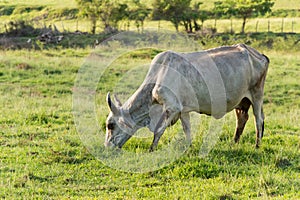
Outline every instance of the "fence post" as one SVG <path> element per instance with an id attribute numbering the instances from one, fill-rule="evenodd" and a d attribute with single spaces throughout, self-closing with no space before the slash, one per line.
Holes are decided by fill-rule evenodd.
<path id="1" fill-rule="evenodd" d="M 294 33 L 294 20 L 292 20 L 292 33 Z"/>
<path id="2" fill-rule="evenodd" d="M 5 22 L 4 26 L 6 34 L 8 33 L 8 31 L 7 24 Z"/>
<path id="3" fill-rule="evenodd" d="M 256 25 L 256 34 L 258 32 L 258 28 L 259 20 L 257 20 Z"/>
<path id="4" fill-rule="evenodd" d="M 217 19 L 215 18 L 214 24 L 214 28 L 217 29 Z"/>
<path id="5" fill-rule="evenodd" d="M 268 32 L 270 32 L 270 20 L 268 20 Z"/>
<path id="6" fill-rule="evenodd" d="M 233 21 L 231 17 L 230 21 L 231 19 L 231 31 L 230 31 L 232 35 L 233 33 Z"/>
<path id="7" fill-rule="evenodd" d="M 158 31 L 160 31 L 161 26 L 160 22 L 161 23 L 159 19 L 158 22 Z"/>
<path id="8" fill-rule="evenodd" d="M 283 33 L 284 25 L 284 18 L 282 18 L 281 31 L 281 33 Z"/>

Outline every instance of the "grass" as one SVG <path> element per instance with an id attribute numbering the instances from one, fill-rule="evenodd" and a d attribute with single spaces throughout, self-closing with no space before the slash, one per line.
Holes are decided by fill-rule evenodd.
<path id="1" fill-rule="evenodd" d="M 222 132 L 216 145 L 206 158 L 199 157 L 203 137 L 208 129 L 210 121 L 209 117 L 201 116 L 201 124 L 194 139 L 192 147 L 181 157 L 171 164 L 153 172 L 141 173 L 128 173 L 113 169 L 94 157 L 91 150 L 86 147 L 76 129 L 72 109 L 72 97 L 76 76 L 88 55 L 93 51 L 92 44 L 96 39 L 102 41 L 103 35 L 74 36 L 66 35 L 62 45 L 42 45 L 38 48 L 11 50 L 0 50 L 0 198 L 13 199 L 300 199 L 300 133 L 299 118 L 300 114 L 299 55 L 299 34 L 290 34 L 281 33 L 281 19 L 271 18 L 271 31 L 278 33 L 264 33 L 267 29 L 267 19 L 252 19 L 247 22 L 246 32 L 255 32 L 256 21 L 259 20 L 259 33 L 240 35 L 223 34 L 215 37 L 200 37 L 201 49 L 244 42 L 256 48 L 268 56 L 271 61 L 267 77 L 265 89 L 264 109 L 266 117 L 265 135 L 260 149 L 254 149 L 255 135 L 252 111 L 250 111 L 250 119 L 238 145 L 231 144 L 235 125 L 235 117 L 232 112 L 226 115 Z M 144 68 L 140 70 L 144 63 L 148 63 L 160 50 L 144 49 L 125 54 L 112 63 L 99 82 L 95 99 L 98 125 L 103 131 L 108 110 L 105 101 L 105 96 L 108 91 L 124 90 L 126 95 L 120 97 L 123 101 L 139 85 L 133 84 L 137 80 L 142 81 Z M 123 148 L 133 154 L 147 152 L 152 140 L 148 138 L 132 138 Z M 59 9 L 76 6 L 74 0 L 68 3 L 48 0 L 42 2 L 36 1 L 14 1 L 14 5 L 49 6 Z M 175 137 L 181 125 L 170 128 L 161 139 L 159 147 L 166 147 L 169 143 L 170 138 Z M 76 29 L 76 20 L 53 20 L 48 22 L 54 24 L 62 31 L 62 25 L 71 31 Z M 287 1 L 276 0 L 275 9 L 288 9 L 300 4 Z M 229 32 L 230 20 L 218 20 L 218 32 Z M 286 18 L 284 31 L 290 32 L 291 20 L 297 21 L 293 30 L 299 33 L 298 18 Z M 89 30 L 85 21 L 79 22 L 79 30 Z M 100 65 L 105 57 L 99 57 L 100 51 L 96 51 L 91 56 L 97 57 Z M 241 21 L 233 20 L 236 33 L 240 30 Z M 172 24 L 163 21 L 161 25 L 173 31 Z M 203 24 L 207 27 L 213 27 L 214 21 L 210 19 Z M 147 22 L 146 26 L 157 28 L 158 22 Z M 109 44 L 116 49 L 121 45 L 116 42 Z M 25 43 L 29 38 L 19 38 L 20 43 Z M 1 15 L 2 22 L 11 18 Z M 0 0 L 0 6 L 9 2 Z M 142 130 L 140 136 L 149 134 Z M 99 136 L 103 139 L 105 135 L 100 133 Z M 95 149 L 102 149 L 102 144 Z"/>
<path id="2" fill-rule="evenodd" d="M 16 5 L 29 5 L 33 6 L 40 5 L 44 5 L 53 7 L 58 8 L 64 8 L 66 7 L 71 8 L 76 7 L 76 1 L 74 0 L 69 0 L 66 2 L 64 2 L 56 0 L 45 0 L 41 2 L 42 1 L 34 0 L 18 0 L 14 1 L 15 6 Z M 275 9 L 295 9 L 299 8 L 300 2 L 299 0 L 291 0 L 293 1 L 287 0 L 289 1 L 283 0 L 275 0 L 274 10 Z M 217 1 L 215 0 L 210 0 L 212 1 L 204 2 L 205 3 L 201 6 L 204 8 L 212 8 L 213 6 L 213 2 Z M 6 0 L 0 0 L 0 5 L 2 4 L 6 4 L 10 1 Z M 151 5 L 150 1 L 143 0 L 141 1 L 149 6 L 151 6 Z"/>
<path id="3" fill-rule="evenodd" d="M 0 0 L 0 5 L 3 4 L 1 5 L 11 4 L 19 6 L 25 6 L 23 5 L 30 6 L 47 6 L 57 8 L 75 8 L 77 5 L 75 0 L 62 1 L 54 0 L 45 0 L 41 2 L 42 1 L 36 0 L 17 0 L 12 3 L 7 0 Z"/>
<path id="4" fill-rule="evenodd" d="M 201 126 L 191 148 L 181 157 L 171 164 L 157 171 L 140 174 L 121 172 L 108 167 L 94 157 L 83 144 L 76 130 L 72 113 L 72 96 L 75 77 L 79 68 L 91 49 L 52 49 L 40 51 L 30 50 L 0 51 L 0 108 L 0 198 L 15 199 L 46 199 L 201 199 L 296 199 L 300 198 L 300 156 L 300 135 L 299 118 L 300 114 L 299 87 L 299 50 L 292 50 L 276 40 L 274 45 L 281 46 L 281 49 L 261 47 L 256 43 L 252 44 L 270 57 L 271 63 L 266 81 L 265 96 L 266 132 L 260 149 L 254 149 L 255 135 L 252 113 L 239 145 L 231 145 L 235 123 L 234 113 L 226 114 L 225 123 L 219 141 L 209 155 L 203 159 L 198 156 L 202 141 L 202 137 L 208 128 L 209 117 L 201 116 Z M 139 64 L 150 61 L 155 52 L 150 52 L 150 57 L 145 50 L 135 52 L 131 55 L 125 55 L 113 63 L 114 68 L 99 86 L 96 101 L 100 110 L 107 110 L 104 99 L 106 92 L 114 87 L 115 83 L 127 71 Z M 146 152 L 149 146 L 151 139 L 132 138 L 124 148 L 133 152 Z M 107 114 L 99 113 L 99 124 L 102 129 Z M 170 133 L 166 133 L 160 142 L 160 146 L 167 144 Z M 215 40 L 210 45 L 218 46 Z"/>

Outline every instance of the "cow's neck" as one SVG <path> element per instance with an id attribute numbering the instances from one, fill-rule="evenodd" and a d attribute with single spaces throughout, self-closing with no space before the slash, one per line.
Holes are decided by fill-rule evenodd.
<path id="1" fill-rule="evenodd" d="M 142 87 L 141 87 L 133 94 L 123 106 L 123 108 L 130 116 L 134 124 L 138 126 L 139 128 L 143 127 L 148 126 L 150 122 L 149 111 L 152 101 L 152 93 L 153 85 L 149 84 Z"/>

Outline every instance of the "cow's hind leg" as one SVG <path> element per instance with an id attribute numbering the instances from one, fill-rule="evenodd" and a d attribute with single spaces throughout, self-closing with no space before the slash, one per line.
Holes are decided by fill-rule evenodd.
<path id="1" fill-rule="evenodd" d="M 263 136 L 264 128 L 264 119 L 263 106 L 262 108 L 263 101 L 261 100 L 257 101 L 256 100 L 253 104 L 253 112 L 255 117 L 256 133 L 256 148 L 258 148 L 260 144 L 261 140 Z"/>
<path id="2" fill-rule="evenodd" d="M 248 113 L 249 108 L 251 104 L 250 100 L 248 98 L 244 98 L 235 110 L 236 116 L 236 128 L 235 133 L 234 140 L 236 143 L 239 142 L 240 137 L 242 134 L 247 121 L 248 121 L 249 116 Z"/>

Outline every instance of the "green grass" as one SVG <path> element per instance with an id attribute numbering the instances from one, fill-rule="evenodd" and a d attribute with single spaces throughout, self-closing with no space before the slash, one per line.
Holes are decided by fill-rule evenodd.
<path id="1" fill-rule="evenodd" d="M 100 35 L 74 36 L 66 34 L 64 42 L 59 45 L 41 45 L 37 48 L 28 50 L 0 50 L 0 198 L 15 199 L 300 199 L 300 128 L 299 124 L 300 108 L 300 96 L 299 71 L 300 63 L 299 34 L 280 34 L 282 19 L 276 18 L 251 19 L 247 22 L 246 31 L 253 34 L 239 35 L 224 34 L 214 37 L 200 37 L 203 46 L 199 49 L 239 43 L 247 43 L 269 56 L 271 62 L 266 80 L 264 106 L 266 118 L 265 135 L 260 149 L 255 149 L 255 131 L 252 114 L 238 145 L 231 144 L 235 125 L 234 113 L 227 114 L 219 141 L 207 157 L 203 158 L 199 157 L 203 137 L 208 129 L 210 118 L 201 115 L 201 124 L 193 142 L 193 146 L 181 157 L 171 164 L 157 171 L 140 174 L 122 172 L 110 168 L 94 157 L 84 145 L 76 129 L 72 112 L 72 95 L 75 90 L 74 83 L 78 70 L 92 50 L 91 46 L 96 39 L 100 41 L 106 36 Z M 120 96 L 123 101 L 136 87 L 136 79 L 141 80 L 139 67 L 149 62 L 159 50 L 141 50 L 124 55 L 114 62 L 99 82 L 95 99 L 98 124 L 104 130 L 106 116 L 108 111 L 105 101 L 106 92 L 117 89 L 125 91 L 126 96 Z M 22 6 L 27 5 L 36 7 L 43 6 L 57 10 L 76 7 L 75 1 L 62 2 L 47 0 L 42 2 L 38 1 L 14 1 L 14 5 Z M 132 138 L 123 148 L 128 151 L 135 153 L 147 152 L 152 139 Z M 65 29 L 71 31 L 76 31 L 76 20 L 64 20 L 51 19 L 45 23 L 55 24 L 59 30 Z M 170 138 L 175 137 L 180 125 L 168 129 L 159 144 L 159 149 L 168 145 Z M 291 22 L 295 21 L 294 32 L 300 33 L 299 18 L 285 18 L 284 32 L 291 32 Z M 277 0 L 274 9 L 295 9 L 299 0 L 293 2 Z M 218 20 L 218 32 L 230 32 L 230 20 Z M 259 20 L 258 32 L 266 32 L 268 20 L 271 20 L 271 31 L 276 33 L 254 33 L 257 20 Z M 12 16 L 17 18 L 37 16 L 40 11 Z M 240 32 L 241 20 L 233 20 L 233 28 L 235 32 Z M 88 23 L 83 19 L 79 24 L 79 30 L 88 31 Z M 174 30 L 172 24 L 161 21 L 161 28 Z M 147 21 L 146 27 L 158 28 L 158 22 Z M 0 16 L 1 23 L 14 19 L 9 16 Z M 214 27 L 214 20 L 207 20 L 204 27 Z M 136 69 L 136 76 L 132 77 L 126 73 L 132 69 Z M 19 44 L 24 44 L 29 38 L 19 38 Z M 0 0 L 0 5 L 9 5 L 8 1 Z M 96 51 L 92 56 L 96 56 L 104 52 Z M 119 43 L 111 43 L 117 50 Z M 104 58 L 98 57 L 99 61 Z"/>
<path id="2" fill-rule="evenodd" d="M 8 0 L 0 0 L 0 6 L 1 4 L 4 5 L 11 4 L 19 6 L 25 6 L 23 5 L 30 6 L 47 6 L 57 8 L 75 8 L 77 5 L 75 0 L 60 1 L 56 0 L 46 0 L 42 1 L 36 0 L 17 0 L 12 2 Z"/>
<path id="3" fill-rule="evenodd" d="M 300 105 L 299 65 L 300 61 L 298 48 L 290 48 L 294 40 L 289 37 L 285 42 L 275 38 L 274 46 L 271 50 L 254 41 L 253 45 L 270 57 L 271 62 L 266 82 L 264 106 L 266 117 L 265 135 L 260 149 L 254 149 L 255 135 L 252 113 L 239 145 L 233 145 L 232 140 L 235 124 L 234 113 L 227 114 L 221 136 L 215 147 L 205 159 L 198 156 L 204 133 L 208 129 L 209 117 L 201 116 L 202 124 L 191 148 L 180 158 L 173 163 L 157 171 L 142 174 L 126 173 L 109 168 L 90 154 L 80 139 L 75 127 L 72 112 L 72 96 L 75 78 L 78 70 L 91 49 L 70 49 L 34 51 L 22 50 L 11 51 L 7 50 L 0 52 L 0 153 L 0 198 L 17 199 L 175 199 L 300 199 L 300 129 L 299 125 Z M 106 92 L 114 87 L 115 82 L 128 70 L 150 60 L 157 51 L 148 52 L 144 50 L 125 55 L 112 64 L 116 68 L 112 68 L 99 85 L 96 97 L 97 109 L 106 110 L 105 97 Z M 123 148 L 133 152 L 146 152 L 152 139 L 145 140 L 133 138 Z M 107 113 L 98 113 L 99 126 L 103 128 Z M 160 142 L 160 146 L 168 144 L 169 131 Z M 219 46 L 218 41 L 207 39 L 207 46 Z"/>

